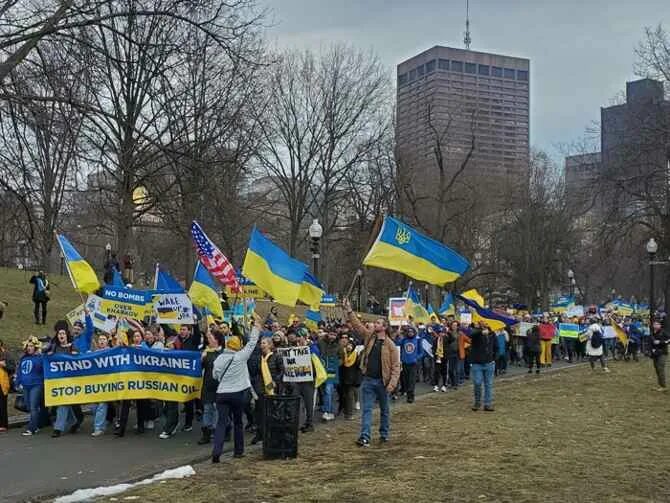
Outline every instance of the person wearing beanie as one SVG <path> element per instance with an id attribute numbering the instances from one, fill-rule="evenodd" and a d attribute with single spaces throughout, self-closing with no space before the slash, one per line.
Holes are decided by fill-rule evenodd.
<path id="1" fill-rule="evenodd" d="M 417 363 L 423 356 L 423 350 L 421 342 L 417 335 L 416 329 L 412 326 L 405 326 L 402 330 L 402 335 L 396 343 L 400 347 L 401 363 L 402 367 L 400 379 L 401 381 L 401 391 L 406 394 L 407 403 L 413 403 L 415 399 L 415 392 Z"/>

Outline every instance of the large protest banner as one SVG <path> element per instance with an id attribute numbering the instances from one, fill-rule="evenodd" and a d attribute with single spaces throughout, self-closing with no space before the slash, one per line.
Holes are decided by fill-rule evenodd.
<path id="1" fill-rule="evenodd" d="M 193 351 L 156 351 L 142 348 L 126 347 L 118 347 L 112 349 L 73 356 L 73 355 L 56 354 L 45 357 L 44 374 L 44 384 L 45 402 L 47 406 L 78 404 L 137 399 L 153 399 L 177 402 L 184 402 L 200 397 L 202 384 L 201 353 Z"/>
<path id="2" fill-rule="evenodd" d="M 309 346 L 297 347 L 283 348 L 277 349 L 283 360 L 283 370 L 284 368 L 283 379 L 284 382 L 309 382 L 314 380 L 312 369 L 312 365 L 311 352 Z"/>
<path id="3" fill-rule="evenodd" d="M 153 295 L 153 308 L 156 315 L 156 323 L 163 324 L 193 324 L 193 308 L 191 300 L 186 293 L 161 293 Z"/>

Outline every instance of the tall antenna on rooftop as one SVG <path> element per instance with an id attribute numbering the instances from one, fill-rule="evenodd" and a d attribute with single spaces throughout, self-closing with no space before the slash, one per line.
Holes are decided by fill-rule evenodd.
<path id="1" fill-rule="evenodd" d="M 466 30 L 464 36 L 464 40 L 465 48 L 469 50 L 470 48 L 471 43 L 469 16 L 469 0 L 466 0 Z"/>

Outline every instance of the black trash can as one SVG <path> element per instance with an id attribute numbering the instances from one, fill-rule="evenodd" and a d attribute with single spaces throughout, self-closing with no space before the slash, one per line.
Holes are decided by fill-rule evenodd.
<path id="1" fill-rule="evenodd" d="M 298 436 L 300 413 L 300 396 L 265 396 L 264 400 L 263 429 L 264 436 L 263 441 L 263 455 L 265 459 L 292 458 L 297 457 L 298 447 Z"/>

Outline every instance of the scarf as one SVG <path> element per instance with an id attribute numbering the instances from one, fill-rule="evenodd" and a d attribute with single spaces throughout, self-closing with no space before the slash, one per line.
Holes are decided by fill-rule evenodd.
<path id="1" fill-rule="evenodd" d="M 443 341 L 443 336 L 439 335 L 438 336 L 437 340 L 436 357 L 440 359 L 443 358 L 444 354 Z"/>
<path id="2" fill-rule="evenodd" d="M 264 393 L 269 396 L 274 395 L 274 388 L 272 378 L 269 367 L 268 360 L 274 353 L 269 353 L 266 355 L 261 357 L 261 372 L 263 380 L 264 386 Z"/>
<path id="3" fill-rule="evenodd" d="M 352 367 L 355 363 L 357 358 L 357 354 L 356 351 L 352 351 L 352 352 L 345 355 L 344 362 L 343 361 L 344 367 Z"/>

